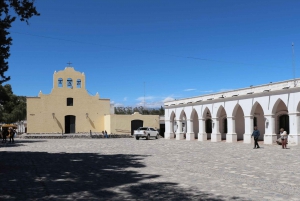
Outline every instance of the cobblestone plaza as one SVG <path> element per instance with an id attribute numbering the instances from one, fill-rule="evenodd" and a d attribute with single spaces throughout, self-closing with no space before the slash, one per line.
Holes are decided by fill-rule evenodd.
<path id="1" fill-rule="evenodd" d="M 0 167 L 1 189 L 0 200 L 149 200 L 210 200 L 214 201 L 229 200 L 300 200 L 300 173 L 299 146 L 292 146 L 287 149 L 283 149 L 279 146 L 261 144 L 261 149 L 253 149 L 253 144 L 217 142 L 218 143 L 178 140 L 136 140 L 132 138 L 118 139 L 15 139 L 15 144 L 0 144 L 1 169 Z"/>

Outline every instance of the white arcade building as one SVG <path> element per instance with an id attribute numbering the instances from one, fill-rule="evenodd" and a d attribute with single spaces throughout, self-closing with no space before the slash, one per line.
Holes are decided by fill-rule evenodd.
<path id="1" fill-rule="evenodd" d="M 261 134 L 260 139 L 266 144 L 274 144 L 279 137 L 279 129 L 284 128 L 289 135 L 288 140 L 289 145 L 300 145 L 300 84 L 298 84 L 298 80 L 291 80 L 257 86 L 212 94 L 189 98 L 165 102 L 165 138 L 170 139 L 183 140 L 181 139 L 192 140 L 197 139 L 200 141 L 210 140 L 215 143 L 224 140 L 227 142 L 243 141 L 245 143 L 252 143 L 251 135 L 253 131 L 253 127 L 257 126 Z"/>

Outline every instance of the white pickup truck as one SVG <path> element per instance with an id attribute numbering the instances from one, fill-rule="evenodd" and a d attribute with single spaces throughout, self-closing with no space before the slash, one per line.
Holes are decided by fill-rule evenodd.
<path id="1" fill-rule="evenodd" d="M 138 140 L 140 139 L 138 138 L 146 138 L 148 141 L 150 138 L 151 137 L 155 137 L 157 140 L 159 136 L 159 132 L 153 128 L 147 127 L 141 127 L 136 130 L 134 130 L 134 135 L 137 141 Z"/>

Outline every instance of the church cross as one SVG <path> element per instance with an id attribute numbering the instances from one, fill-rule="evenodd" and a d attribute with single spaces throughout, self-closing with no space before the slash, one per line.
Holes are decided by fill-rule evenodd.
<path id="1" fill-rule="evenodd" d="M 69 67 L 72 63 L 70 62 L 69 62 L 67 63 Z"/>

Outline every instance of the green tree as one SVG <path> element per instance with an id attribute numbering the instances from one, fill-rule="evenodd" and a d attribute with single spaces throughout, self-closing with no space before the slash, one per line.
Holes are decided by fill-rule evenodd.
<path id="1" fill-rule="evenodd" d="M 0 90 L 4 96 L 5 94 L 6 100 L 1 103 L 0 108 L 0 122 L 8 123 L 12 123 L 17 122 L 17 121 L 26 119 L 26 97 L 24 96 L 18 96 L 14 94 L 13 93 L 11 85 L 8 84 L 0 87 Z"/>
<path id="2" fill-rule="evenodd" d="M 21 21 L 25 21 L 28 25 L 28 19 L 35 15 L 37 16 L 41 15 L 36 11 L 36 9 L 34 5 L 34 0 L 0 0 L 0 85 L 5 82 L 9 80 L 10 80 L 10 76 L 5 76 L 4 74 L 8 69 L 9 67 L 7 59 L 9 58 L 10 54 L 10 47 L 12 44 L 12 38 L 8 35 L 10 34 L 8 30 L 11 28 L 13 22 L 17 19 L 17 15 Z"/>
<path id="3" fill-rule="evenodd" d="M 147 108 L 149 109 L 142 107 L 144 106 L 140 106 L 138 107 L 133 107 L 135 108 L 129 107 L 115 107 L 115 114 L 133 114 L 135 112 L 139 112 L 140 114 L 149 115 L 149 114 L 154 115 L 164 115 L 164 107 L 163 109 L 162 105 L 160 109 L 156 108 Z"/>

